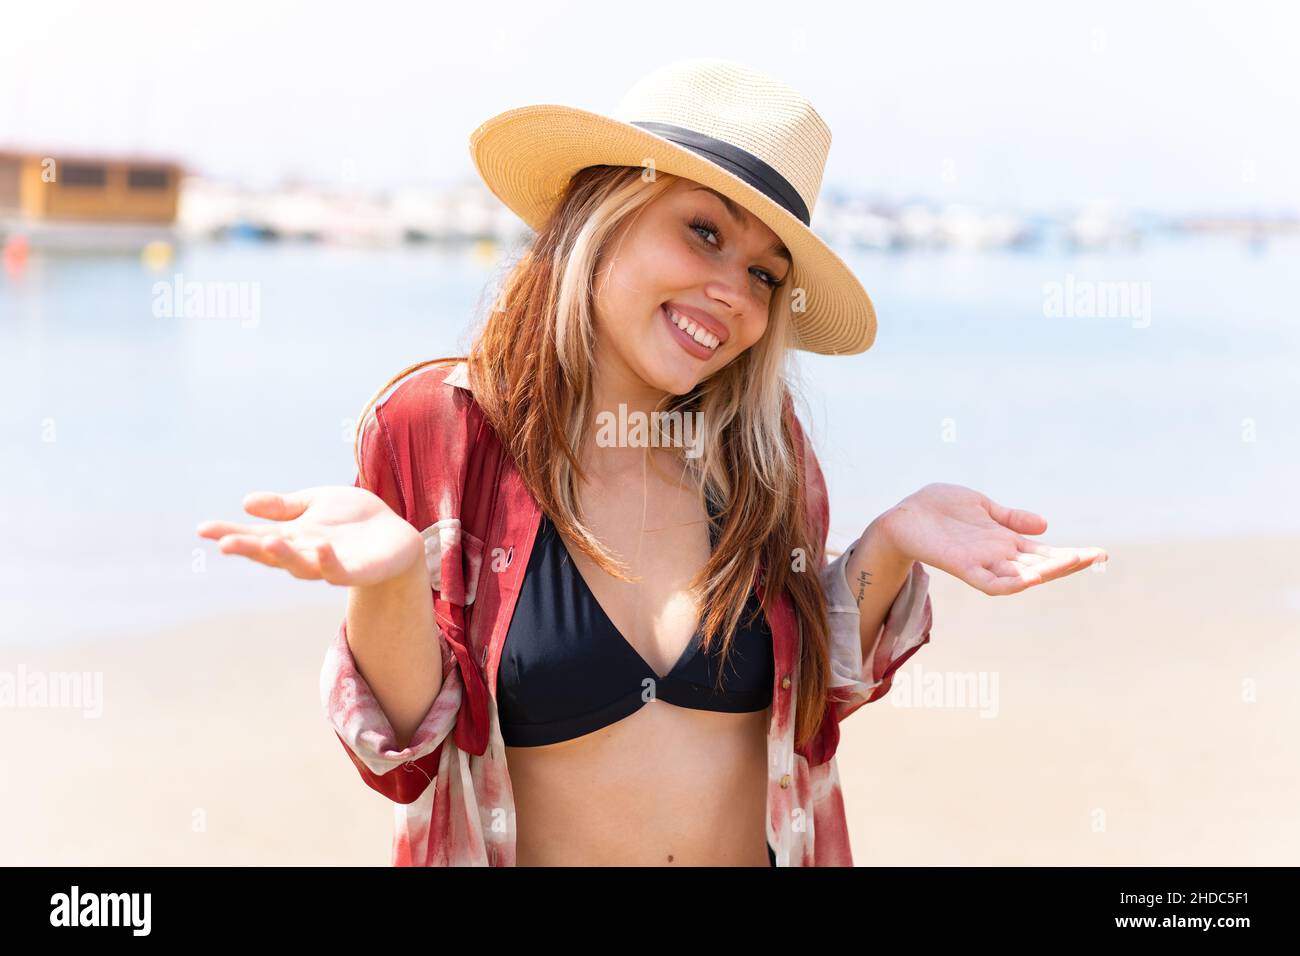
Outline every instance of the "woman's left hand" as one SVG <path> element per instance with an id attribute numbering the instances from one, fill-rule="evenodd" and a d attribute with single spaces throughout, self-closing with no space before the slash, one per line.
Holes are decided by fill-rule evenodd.
<path id="1" fill-rule="evenodd" d="M 917 560 L 948 573 L 989 595 L 1009 595 L 1108 560 L 1107 552 L 1097 547 L 1052 547 L 1021 537 L 1026 534 L 1039 535 L 1047 529 L 1047 520 L 1033 512 L 1001 506 L 976 490 L 955 484 L 931 482 L 876 519 L 879 530 L 904 559 Z"/>

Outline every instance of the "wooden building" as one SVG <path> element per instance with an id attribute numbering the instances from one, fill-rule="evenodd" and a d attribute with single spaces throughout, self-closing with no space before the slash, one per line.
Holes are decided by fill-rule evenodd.
<path id="1" fill-rule="evenodd" d="M 15 217 L 23 220 L 170 224 L 175 223 L 182 172 L 180 165 L 161 160 L 0 152 L 0 217 Z"/>

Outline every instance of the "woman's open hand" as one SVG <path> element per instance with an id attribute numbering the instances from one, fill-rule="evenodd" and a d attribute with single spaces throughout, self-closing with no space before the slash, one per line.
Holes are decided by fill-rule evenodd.
<path id="1" fill-rule="evenodd" d="M 423 544 L 420 534 L 380 498 L 367 490 L 351 486 L 320 486 L 290 493 L 254 492 L 246 496 L 242 505 L 249 514 L 275 521 L 271 524 L 239 524 L 222 521 L 205 521 L 196 530 L 201 537 L 217 540 L 222 553 L 242 555 L 269 566 L 285 569 L 295 577 L 347 586 L 372 586 L 398 576 L 423 559 Z"/>
<path id="2" fill-rule="evenodd" d="M 881 530 L 902 555 L 947 572 L 988 595 L 1007 595 L 1072 573 L 1109 558 L 1106 552 L 1098 547 L 1052 547 L 1021 537 L 1027 534 L 1040 535 L 1047 527 L 1047 520 L 1033 512 L 998 505 L 980 492 L 956 484 L 932 483 L 918 490 L 877 519 Z"/>

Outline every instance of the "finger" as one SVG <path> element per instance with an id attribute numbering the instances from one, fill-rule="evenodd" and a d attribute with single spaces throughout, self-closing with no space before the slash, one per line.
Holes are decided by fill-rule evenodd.
<path id="1" fill-rule="evenodd" d="M 1037 566 L 1049 567 L 1062 562 L 1069 563 L 1078 557 L 1078 549 L 1055 547 L 1030 543 L 1029 547 L 1019 551 L 1010 559 L 1029 566 Z"/>
<path id="2" fill-rule="evenodd" d="M 995 561 L 988 566 L 990 571 L 999 577 L 1017 578 L 1024 582 L 1026 586 L 1032 586 L 1044 582 L 1046 573 L 1051 564 L 1051 559 L 1045 559 L 1037 565 L 1022 564 L 1014 560 Z"/>
<path id="3" fill-rule="evenodd" d="M 1040 541 L 1032 541 L 1022 537 L 1014 543 L 1022 554 L 1039 554 L 1049 557 L 1071 551 L 1083 555 L 1091 561 L 1109 561 L 1110 556 L 1103 548 L 1055 548 Z"/>
<path id="4" fill-rule="evenodd" d="M 338 583 L 345 579 L 347 572 L 339 560 L 330 542 L 326 541 L 316 546 L 316 559 L 323 578 L 330 583 Z"/>
<path id="5" fill-rule="evenodd" d="M 985 567 L 978 567 L 966 581 L 984 593 L 994 596 L 1003 596 L 1017 593 L 1024 590 L 1031 585 L 1021 573 L 999 574 Z"/>
<path id="6" fill-rule="evenodd" d="M 1052 560 L 1051 557 L 1040 554 L 1020 552 L 1013 556 L 1009 560 L 1023 566 L 1038 569 L 1036 567 Z"/>
<path id="7" fill-rule="evenodd" d="M 1032 584 L 1040 584 L 1055 579 L 1078 569 L 1081 565 L 1081 556 L 1072 550 L 1063 548 L 1061 553 L 1050 557 L 1042 558 L 1037 564 L 1027 565 L 1012 562 L 1013 566 L 1028 570 L 1033 576 Z"/>
<path id="8" fill-rule="evenodd" d="M 1097 562 L 1106 553 L 1098 548 L 1073 549 L 1069 548 L 1050 549 L 1057 553 L 1050 557 L 1018 555 L 1018 563 L 1022 566 L 1030 566 L 1040 579 L 1036 583 L 1044 583 L 1076 572 Z"/>
<path id="9" fill-rule="evenodd" d="M 1022 557 L 1026 559 L 1026 563 L 1035 564 L 1035 558 L 1053 559 L 1071 555 L 1078 555 L 1081 567 L 1108 560 L 1108 555 L 1105 550 L 1097 547 L 1075 548 L 1066 548 L 1049 546 L 1041 543 L 1022 539 L 1017 542 L 1019 550 L 1017 560 Z"/>
<path id="10" fill-rule="evenodd" d="M 1017 547 L 1019 552 L 1024 555 L 1051 556 L 1056 550 L 1054 547 L 1035 541 L 1023 538 L 1017 539 Z"/>
<path id="11" fill-rule="evenodd" d="M 1099 548 L 1063 548 L 1029 544 L 1034 547 L 1020 552 L 1014 558 L 994 563 L 988 567 L 980 567 L 973 575 L 975 580 L 969 582 L 984 592 L 993 595 L 1013 594 L 1031 587 L 1071 574 L 1099 561 L 1108 560 L 1107 552 Z"/>
<path id="12" fill-rule="evenodd" d="M 223 537 L 218 543 L 219 549 L 222 553 L 242 556 L 271 567 L 277 567 L 281 566 L 265 550 L 264 544 L 267 539 L 261 536 L 236 534 Z"/>
<path id="13" fill-rule="evenodd" d="M 213 520 L 200 523 L 196 529 L 199 536 L 216 540 L 229 535 L 263 535 L 279 532 L 279 527 L 275 525 L 257 525 L 243 524 L 225 521 Z"/>
<path id="14" fill-rule="evenodd" d="M 1103 549 L 1096 547 L 1086 547 L 1073 549 L 1079 556 L 1080 560 L 1078 566 L 1071 570 L 1078 570 L 1096 564 L 1108 562 L 1108 553 Z"/>
<path id="15" fill-rule="evenodd" d="M 310 559 L 292 546 L 282 538 L 271 538 L 266 540 L 264 547 L 267 553 L 276 559 L 284 569 L 288 570 L 294 577 L 309 580 L 321 578 L 320 570 L 315 562 L 314 547 Z"/>
<path id="16" fill-rule="evenodd" d="M 988 504 L 988 511 L 995 521 L 1021 534 L 1041 534 L 1047 529 L 1047 521 L 1042 516 L 1028 510 L 1008 508 L 989 499 Z"/>
<path id="17" fill-rule="evenodd" d="M 281 521 L 290 520 L 299 516 L 305 511 L 310 502 L 310 495 L 306 490 L 282 494 L 271 492 L 252 492 L 244 498 L 243 507 L 247 512 L 256 516 Z"/>

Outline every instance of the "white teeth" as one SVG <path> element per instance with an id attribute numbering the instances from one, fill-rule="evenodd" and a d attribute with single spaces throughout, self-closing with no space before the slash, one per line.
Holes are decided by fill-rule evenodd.
<path id="1" fill-rule="evenodd" d="M 691 320 L 683 317 L 674 311 L 668 310 L 671 320 L 699 343 L 711 349 L 716 348 L 720 341 L 718 337 L 708 332 Z"/>

